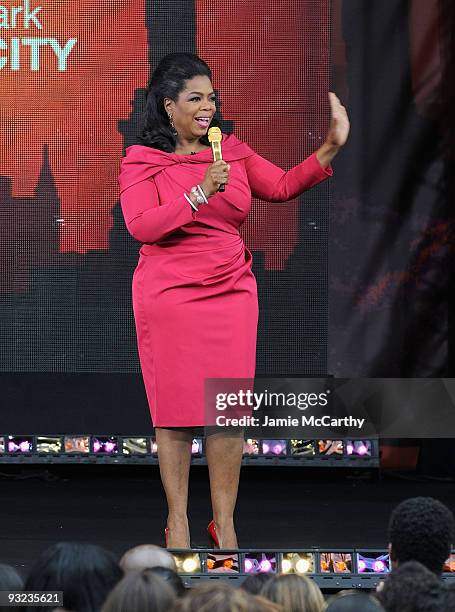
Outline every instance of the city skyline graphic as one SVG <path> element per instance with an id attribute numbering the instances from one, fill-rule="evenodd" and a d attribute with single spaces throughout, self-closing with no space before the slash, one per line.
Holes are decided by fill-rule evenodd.
<path id="1" fill-rule="evenodd" d="M 196 51 L 211 64 L 220 101 L 220 115 L 224 132 L 234 132 L 278 165 L 290 167 L 312 152 L 312 145 L 327 120 L 326 110 L 313 114 L 314 132 L 297 143 L 289 137 L 302 117 L 284 118 L 279 141 L 267 137 L 276 115 L 276 99 L 265 105 L 259 90 L 264 74 L 258 79 L 228 70 L 227 62 L 239 61 L 239 49 L 232 50 L 231 59 L 219 51 L 210 58 L 210 43 L 214 23 L 236 13 L 238 22 L 250 18 L 251 26 L 238 34 L 239 42 L 249 43 L 251 56 L 267 71 L 272 71 L 273 37 L 270 50 L 257 50 L 253 11 L 236 1 L 224 4 L 224 10 L 214 11 L 204 2 L 146 2 L 144 20 L 122 22 L 116 37 L 124 36 L 123 48 L 132 34 L 144 30 L 132 44 L 149 50 L 138 66 L 132 63 L 128 74 L 117 74 L 118 91 L 110 109 L 121 113 L 115 125 L 115 142 L 95 148 L 95 142 L 111 115 L 90 119 L 108 108 L 106 100 L 95 110 L 99 97 L 112 91 L 112 82 L 105 91 L 103 77 L 109 78 L 111 71 L 93 81 L 92 109 L 73 123 L 81 133 L 79 149 L 68 139 L 69 156 L 77 159 L 77 164 L 62 175 L 62 152 L 69 129 L 62 110 L 55 129 L 42 98 L 33 119 L 48 126 L 41 129 L 44 140 L 39 146 L 39 166 L 27 166 L 19 174 L 17 160 L 11 160 L 3 142 L 4 157 L 10 161 L 2 166 L 15 169 L 9 174 L 2 170 L 0 180 L 1 251 L 0 312 L 4 350 L 0 359 L 1 371 L 139 372 L 131 300 L 131 279 L 140 246 L 126 231 L 117 197 L 112 195 L 121 156 L 129 145 L 136 144 L 144 105 L 146 77 L 163 56 L 172 51 Z M 328 191 L 323 185 L 294 202 L 277 205 L 254 202 L 251 217 L 242 229 L 242 235 L 254 255 L 254 271 L 258 280 L 261 315 L 258 342 L 258 370 L 267 373 L 324 375 L 326 366 L 326 272 L 325 267 Z M 290 12 L 285 26 L 294 39 L 299 26 L 291 18 L 318 17 L 309 3 L 302 7 L 299 2 L 286 0 Z M 116 2 L 116 11 L 107 12 L 99 22 L 102 30 L 119 20 L 135 2 Z M 316 108 L 321 92 L 303 89 L 304 75 L 293 87 L 307 104 Z M 245 114 L 242 92 L 247 78 L 256 91 L 257 107 Z M 294 67 L 290 50 L 282 49 L 285 59 L 276 78 L 289 80 Z M 82 59 L 90 46 L 84 42 L 77 25 L 79 46 L 74 48 L 72 62 Z M 308 63 L 308 70 L 319 71 L 327 81 L 327 58 L 322 55 L 316 66 Z M 328 26 L 326 35 L 312 42 L 319 49 L 327 45 Z M 79 82 L 79 97 L 88 105 L 87 97 Z M 264 18 L 276 16 L 276 8 L 271 5 L 263 10 L 273 13 Z M 18 127 L 19 117 L 15 116 L 9 130 Z M 301 45 L 310 56 L 307 39 Z M 291 350 L 282 348 L 289 342 Z"/>

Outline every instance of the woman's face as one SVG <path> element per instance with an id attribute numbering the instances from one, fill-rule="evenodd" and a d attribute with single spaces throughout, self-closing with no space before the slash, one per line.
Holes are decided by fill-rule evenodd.
<path id="1" fill-rule="evenodd" d="M 166 112 L 172 114 L 173 122 L 178 133 L 178 137 L 193 140 L 201 137 L 206 134 L 216 110 L 215 101 L 215 95 L 210 79 L 206 76 L 196 76 L 185 82 L 185 88 L 180 93 L 177 101 L 175 102 L 166 97 L 165 102 L 165 106 Z"/>

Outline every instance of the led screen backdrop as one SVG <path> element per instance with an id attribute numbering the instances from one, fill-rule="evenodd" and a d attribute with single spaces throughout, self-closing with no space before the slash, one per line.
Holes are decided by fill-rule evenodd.
<path id="1" fill-rule="evenodd" d="M 118 203 L 117 178 L 119 163 L 126 147 L 136 142 L 148 75 L 163 55 L 175 51 L 195 51 L 211 65 L 225 132 L 233 131 L 263 155 L 284 168 L 290 168 L 316 149 L 324 136 L 328 118 L 327 99 L 329 64 L 329 2 L 312 0 L 195 1 L 92 0 L 18 1 L 0 3 L 0 269 L 1 371 L 24 372 L 139 372 L 129 286 L 139 246 L 126 232 Z M 289 203 L 273 204 L 256 201 L 242 234 L 253 253 L 260 294 L 261 315 L 258 345 L 258 374 L 311 375 L 325 374 L 327 329 L 326 271 L 328 192 L 327 183 Z"/>

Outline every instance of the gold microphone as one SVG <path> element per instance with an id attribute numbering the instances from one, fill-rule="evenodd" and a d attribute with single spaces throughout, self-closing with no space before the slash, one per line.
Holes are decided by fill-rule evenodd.
<path id="1" fill-rule="evenodd" d="M 219 127 L 211 127 L 208 131 L 208 139 L 211 144 L 212 148 L 213 156 L 215 162 L 223 159 L 222 156 L 222 151 L 221 147 L 222 135 L 221 131 Z M 225 184 L 220 184 L 218 191 L 223 193 L 225 190 Z"/>

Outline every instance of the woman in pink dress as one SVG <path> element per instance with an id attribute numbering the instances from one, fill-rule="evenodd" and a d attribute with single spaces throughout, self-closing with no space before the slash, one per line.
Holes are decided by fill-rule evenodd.
<path id="1" fill-rule="evenodd" d="M 190 547 L 187 513 L 188 486 L 193 428 L 205 425 L 204 410 L 204 380 L 208 378 L 254 378 L 258 311 L 256 281 L 251 269 L 253 259 L 238 233 L 250 209 L 252 194 L 266 201 L 283 202 L 292 199 L 331 175 L 330 162 L 346 139 L 349 126 L 345 110 L 331 93 L 332 121 L 326 141 L 318 151 L 293 169 L 285 172 L 260 156 L 233 135 L 222 135 L 223 161 L 214 162 L 207 136 L 209 128 L 217 125 L 214 117 L 216 110 L 211 71 L 205 62 L 193 54 L 179 53 L 166 56 L 154 71 L 148 89 L 142 144 L 129 147 L 123 160 L 119 180 L 122 209 L 127 227 L 132 236 L 143 243 L 133 281 L 133 303 L 141 367 L 156 437 L 161 476 L 168 503 L 166 538 L 169 548 Z M 233 520 L 243 448 L 243 431 L 226 429 L 206 436 L 205 450 L 209 469 L 213 517 L 208 529 L 215 545 L 225 548 L 238 548 Z M 218 190 L 224 184 L 225 192 Z"/>

